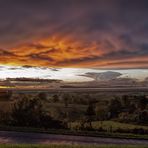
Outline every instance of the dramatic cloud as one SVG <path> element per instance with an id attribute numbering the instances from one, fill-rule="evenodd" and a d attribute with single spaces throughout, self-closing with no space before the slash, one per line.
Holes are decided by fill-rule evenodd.
<path id="1" fill-rule="evenodd" d="M 97 73 L 93 72 L 89 72 L 83 75 L 80 76 L 83 76 L 92 78 L 97 81 L 106 81 L 110 80 L 115 79 L 122 75 L 121 73 L 117 72 L 110 71 L 106 71 L 106 72 Z"/>
<path id="2" fill-rule="evenodd" d="M 71 0 L 5 0 L 1 0 L 0 3 L 0 64 L 8 65 L 12 65 L 54 67 L 79 67 L 102 68 L 108 69 L 137 68 L 148 68 L 148 18 L 147 20 L 148 12 L 148 0 Z"/>

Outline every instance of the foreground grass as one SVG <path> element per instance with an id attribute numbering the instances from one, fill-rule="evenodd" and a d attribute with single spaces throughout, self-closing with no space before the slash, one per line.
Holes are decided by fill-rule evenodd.
<path id="1" fill-rule="evenodd" d="M 17 145 L 13 144 L 15 145 L 11 144 L 2 144 L 1 146 L 0 144 L 0 148 L 148 148 L 148 146 L 146 145 L 141 145 L 135 146 L 137 145 L 98 145 L 100 146 L 94 145 L 62 145 L 64 144 L 58 145 L 53 144 L 49 145 L 33 145 L 19 144 L 21 145 L 15 144 Z"/>

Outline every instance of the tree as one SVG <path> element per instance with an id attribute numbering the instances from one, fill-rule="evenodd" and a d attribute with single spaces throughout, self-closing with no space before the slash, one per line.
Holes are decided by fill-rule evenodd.
<path id="1" fill-rule="evenodd" d="M 146 107 L 148 103 L 148 98 L 147 100 L 146 96 L 140 96 L 138 103 L 138 108 L 141 108 L 139 109 L 144 110 Z"/>
<path id="2" fill-rule="evenodd" d="M 134 113 L 136 109 L 136 107 L 134 103 L 133 103 L 129 105 L 128 110 L 129 113 Z"/>
<path id="3" fill-rule="evenodd" d="M 55 120 L 46 112 L 45 111 L 43 107 L 40 99 L 35 99 L 37 98 L 31 99 L 24 97 L 16 102 L 13 107 L 12 110 L 11 116 L 12 116 L 13 125 L 21 126 L 34 127 L 54 128 L 64 128 L 64 127 L 61 121 L 57 120 Z"/>
<path id="4" fill-rule="evenodd" d="M 105 120 L 109 119 L 108 118 L 108 115 L 107 108 L 103 106 L 99 105 L 101 106 L 97 105 L 95 109 L 97 120 L 102 120 L 100 121 Z"/>
<path id="5" fill-rule="evenodd" d="M 121 111 L 122 110 L 122 106 L 120 101 L 119 98 L 116 98 L 111 100 L 109 105 L 108 108 L 110 114 L 110 118 L 114 118 L 118 116 L 118 115 Z"/>
<path id="6" fill-rule="evenodd" d="M 10 125 L 11 123 L 11 117 L 9 112 L 6 112 L 2 110 L 0 110 L 0 124 L 3 125 Z"/>
<path id="7" fill-rule="evenodd" d="M 47 100 L 47 94 L 45 92 L 41 92 L 38 94 L 38 98 L 45 101 Z"/>
<path id="8" fill-rule="evenodd" d="M 122 98 L 122 103 L 125 108 L 129 106 L 130 102 L 129 97 L 128 95 L 123 95 Z"/>
<path id="9" fill-rule="evenodd" d="M 9 100 L 10 100 L 12 96 L 12 91 L 1 91 L 0 94 L 0 100 L 6 100 L 4 101 Z"/>
<path id="10" fill-rule="evenodd" d="M 139 112 L 139 115 L 138 122 L 148 124 L 148 111 L 144 110 L 146 111 L 143 111 Z"/>
<path id="11" fill-rule="evenodd" d="M 43 112 L 42 109 L 42 105 L 39 99 L 30 99 L 26 97 L 23 97 L 23 98 L 19 100 L 13 105 L 12 110 L 11 117 L 12 115 L 13 122 L 15 125 L 22 126 L 38 126 L 40 122 L 40 117 L 41 117 Z"/>
<path id="12" fill-rule="evenodd" d="M 53 94 L 53 102 L 55 103 L 59 101 L 59 97 L 56 93 L 54 96 Z"/>
<path id="13" fill-rule="evenodd" d="M 68 94 L 64 94 L 63 97 L 64 102 L 66 109 L 68 106 L 70 95 Z"/>
<path id="14" fill-rule="evenodd" d="M 85 115 L 86 115 L 86 119 L 89 124 L 89 126 L 92 130 L 92 122 L 94 118 L 95 114 L 95 109 L 94 104 L 90 102 L 87 108 Z"/>

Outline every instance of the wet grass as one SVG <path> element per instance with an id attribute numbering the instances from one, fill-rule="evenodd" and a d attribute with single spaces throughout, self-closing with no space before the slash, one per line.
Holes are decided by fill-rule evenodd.
<path id="1" fill-rule="evenodd" d="M 46 145 L 37 145 L 21 144 L 2 144 L 1 146 L 0 144 L 0 148 L 148 148 L 148 145 L 97 145 L 99 146 L 95 145 L 65 145 L 61 144 L 57 145 L 58 144 L 54 145 L 56 144 Z"/>

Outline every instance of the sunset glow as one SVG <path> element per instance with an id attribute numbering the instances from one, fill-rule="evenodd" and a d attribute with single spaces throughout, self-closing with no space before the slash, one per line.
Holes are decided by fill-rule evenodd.
<path id="1" fill-rule="evenodd" d="M 75 2 L 66 0 L 59 2 L 51 0 L 43 1 L 18 1 L 16 0 L 9 3 L 9 7 L 4 7 L 8 4 L 4 1 L 0 1 L 0 5 L 5 9 L 0 12 L 1 14 L 0 19 L 3 20 L 0 26 L 1 37 L 0 38 L 0 64 L 16 66 L 31 66 L 48 67 L 89 68 L 112 69 L 148 69 L 148 33 L 146 27 L 148 10 L 145 6 L 148 2 L 144 0 L 140 3 L 136 0 L 134 3 L 123 0 L 118 1 L 116 0 L 107 1 L 101 0 L 95 0 L 92 2 L 88 1 L 84 2 L 80 0 L 76 0 Z M 7 12 L 9 13 L 3 13 L 3 11 Z"/>

